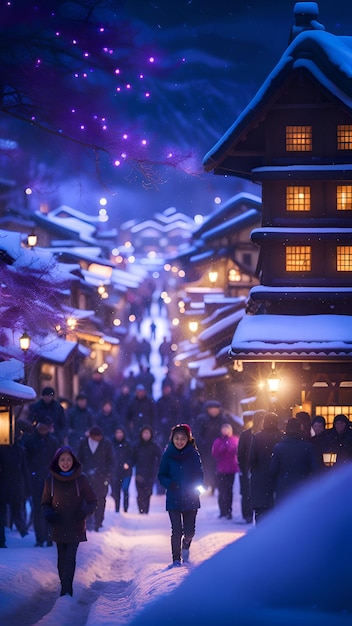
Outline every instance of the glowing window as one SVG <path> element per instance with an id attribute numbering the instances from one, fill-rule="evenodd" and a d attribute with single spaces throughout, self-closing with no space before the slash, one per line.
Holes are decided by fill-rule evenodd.
<path id="1" fill-rule="evenodd" d="M 337 146 L 338 150 L 352 150 L 352 125 L 338 125 L 337 130 Z"/>
<path id="2" fill-rule="evenodd" d="M 230 283 L 240 282 L 242 278 L 240 271 L 236 268 L 231 268 L 228 273 L 228 279 Z"/>
<path id="3" fill-rule="evenodd" d="M 287 211 L 310 211 L 310 186 L 290 186 L 286 188 L 286 207 Z"/>
<path id="4" fill-rule="evenodd" d="M 352 246 L 337 246 L 337 271 L 352 271 Z"/>
<path id="5" fill-rule="evenodd" d="M 312 151 L 312 126 L 286 126 L 286 151 Z"/>
<path id="6" fill-rule="evenodd" d="M 286 271 L 290 272 L 294 272 L 311 271 L 311 246 L 286 246 Z"/>
<path id="7" fill-rule="evenodd" d="M 341 186 L 337 186 L 337 210 L 352 210 L 352 185 L 343 185 Z"/>
<path id="8" fill-rule="evenodd" d="M 316 405 L 315 410 L 315 415 L 322 415 L 326 420 L 326 428 L 332 428 L 335 416 L 339 414 L 343 414 L 347 416 L 350 421 L 350 416 L 352 416 L 352 406 L 342 406 L 330 405 L 326 406 L 322 405 Z"/>

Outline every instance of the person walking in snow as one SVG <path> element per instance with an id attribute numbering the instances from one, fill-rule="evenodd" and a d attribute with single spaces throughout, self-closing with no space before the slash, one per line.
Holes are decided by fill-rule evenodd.
<path id="1" fill-rule="evenodd" d="M 42 509 L 47 521 L 52 527 L 52 538 L 57 546 L 57 565 L 61 586 L 61 595 L 73 595 L 73 581 L 76 564 L 76 555 L 79 543 L 87 540 L 85 520 L 87 516 L 93 513 L 97 505 L 97 497 L 86 476 L 82 471 L 82 467 L 72 448 L 65 446 L 58 449 L 50 465 L 50 472 L 45 481 L 41 502 Z"/>
<path id="2" fill-rule="evenodd" d="M 239 437 L 233 435 L 233 429 L 231 424 L 225 423 L 221 427 L 221 432 L 220 437 L 216 438 L 212 447 L 212 454 L 215 460 L 216 466 L 216 483 L 218 490 L 218 503 L 220 512 L 219 517 L 222 518 L 232 519 L 233 487 L 235 475 L 239 470 L 237 455 Z"/>
<path id="3" fill-rule="evenodd" d="M 41 422 L 37 423 L 33 432 L 21 440 L 26 450 L 28 467 L 30 475 L 31 499 L 33 526 L 36 540 L 35 547 L 43 547 L 46 541 L 46 546 L 52 546 L 52 540 L 50 534 L 50 529 L 42 513 L 41 504 L 41 500 L 45 479 L 49 470 L 49 466 L 56 451 L 59 447 L 58 439 L 52 433 L 53 423 L 51 418 L 42 416 Z"/>
<path id="4" fill-rule="evenodd" d="M 313 445 L 305 438 L 302 430 L 300 421 L 297 417 L 288 419 L 284 438 L 274 446 L 269 468 L 269 472 L 274 482 L 275 500 L 275 504 L 279 503 L 285 498 L 304 484 L 318 472 L 318 463 Z"/>
<path id="5" fill-rule="evenodd" d="M 84 438 L 80 441 L 77 456 L 83 467 L 84 472 L 86 473 L 96 495 L 98 500 L 98 504 L 94 513 L 87 521 L 87 525 L 88 531 L 94 529 L 97 533 L 102 526 L 105 513 L 107 495 L 113 467 L 113 452 L 111 440 L 105 437 L 100 427 L 93 425 Z"/>
<path id="6" fill-rule="evenodd" d="M 251 501 L 256 523 L 262 519 L 274 506 L 274 481 L 269 471 L 272 452 L 275 445 L 283 439 L 284 434 L 279 428 L 279 418 L 274 412 L 268 412 L 264 415 L 263 424 L 263 429 L 255 434 L 252 439 L 249 457 L 249 462 L 251 477 Z"/>
<path id="7" fill-rule="evenodd" d="M 171 546 L 173 562 L 170 567 L 178 567 L 189 560 L 189 553 L 192 540 L 195 534 L 197 513 L 200 506 L 199 489 L 203 482 L 203 470 L 200 456 L 190 428 L 188 424 L 178 424 L 172 428 L 169 443 L 163 454 L 159 467 L 158 478 L 161 484 L 166 490 L 166 509 L 169 514 L 171 525 Z"/>
<path id="8" fill-rule="evenodd" d="M 123 494 L 123 506 L 124 512 L 128 512 L 129 500 L 129 487 L 132 475 L 133 461 L 133 451 L 131 443 L 126 438 L 123 426 L 118 426 L 115 431 L 112 441 L 113 455 L 114 460 L 112 473 L 111 476 L 111 495 L 115 502 L 115 511 L 119 512 L 120 508 L 121 490 Z"/>
<path id="9" fill-rule="evenodd" d="M 150 500 L 156 479 L 162 453 L 162 448 L 153 440 L 153 429 L 149 426 L 145 426 L 141 428 L 139 441 L 134 445 L 133 452 L 133 460 L 135 468 L 135 481 L 137 493 L 137 503 L 140 514 L 148 514 L 150 505 Z"/>

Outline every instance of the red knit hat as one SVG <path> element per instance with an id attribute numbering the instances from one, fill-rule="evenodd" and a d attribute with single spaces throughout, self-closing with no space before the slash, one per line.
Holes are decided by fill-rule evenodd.
<path id="1" fill-rule="evenodd" d="M 182 433 L 186 434 L 188 440 L 190 441 L 192 438 L 192 434 L 190 426 L 188 424 L 182 423 L 183 424 L 178 424 L 171 429 L 171 437 L 173 437 L 175 433 L 180 432 L 184 432 Z"/>

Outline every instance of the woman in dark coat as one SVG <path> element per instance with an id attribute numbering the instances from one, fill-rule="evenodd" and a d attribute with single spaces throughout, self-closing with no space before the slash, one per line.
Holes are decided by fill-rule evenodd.
<path id="1" fill-rule="evenodd" d="M 171 545 L 173 562 L 171 566 L 181 566 L 181 556 L 184 562 L 188 561 L 190 545 L 195 534 L 196 516 L 200 507 L 199 488 L 203 482 L 203 471 L 200 456 L 195 444 L 190 427 L 186 424 L 178 424 L 172 428 L 170 441 L 162 456 L 158 476 L 159 481 L 166 490 L 166 510 L 168 511 L 171 523 Z"/>
<path id="2" fill-rule="evenodd" d="M 280 442 L 283 437 L 283 433 L 278 427 L 278 416 L 274 413 L 269 412 L 265 414 L 263 424 L 263 430 L 257 433 L 253 436 L 250 450 L 249 458 L 251 477 L 251 498 L 252 508 L 255 514 L 255 521 L 257 522 L 269 511 L 274 507 L 274 486 L 272 477 L 270 475 L 269 470 L 272 452 L 275 444 Z"/>
<path id="3" fill-rule="evenodd" d="M 300 420 L 296 417 L 288 420 L 286 428 L 286 434 L 281 442 L 274 446 L 273 452 L 270 464 L 270 474 L 274 481 L 275 500 L 277 503 L 308 480 L 312 476 L 318 472 L 318 464 L 314 448 L 312 444 L 304 438 L 305 436 L 301 428 Z"/>
<path id="4" fill-rule="evenodd" d="M 126 434 L 124 429 L 122 426 L 118 426 L 115 431 L 112 441 L 113 455 L 113 468 L 111 476 L 111 494 L 115 502 L 115 511 L 119 513 L 120 507 L 121 490 L 123 494 L 123 504 L 124 512 L 128 512 L 129 500 L 129 487 L 132 475 L 133 459 L 133 449 L 131 444 L 126 438 Z"/>
<path id="5" fill-rule="evenodd" d="M 153 487 L 156 480 L 159 465 L 162 454 L 162 449 L 153 439 L 153 429 L 149 426 L 145 426 L 141 429 L 139 442 L 134 446 L 133 453 L 133 458 L 136 472 L 135 479 L 137 494 L 137 503 L 140 514 L 148 514 Z"/>
<path id="6" fill-rule="evenodd" d="M 72 587 L 76 563 L 76 555 L 79 543 L 87 540 L 85 520 L 87 516 L 93 513 L 97 505 L 97 498 L 88 480 L 87 476 L 83 473 L 81 464 L 70 447 L 66 446 L 58 449 L 50 465 L 50 473 L 45 481 L 42 498 L 42 510 L 47 520 L 52 527 L 52 539 L 56 542 L 58 555 L 57 564 L 58 572 L 61 584 L 61 595 L 73 595 Z"/>

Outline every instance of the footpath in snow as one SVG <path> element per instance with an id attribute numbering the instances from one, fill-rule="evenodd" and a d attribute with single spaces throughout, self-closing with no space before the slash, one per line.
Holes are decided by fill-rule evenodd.
<path id="1" fill-rule="evenodd" d="M 34 548 L 35 538 L 32 530 L 23 540 L 15 530 L 7 531 L 7 550 L 0 550 L 0 626 L 115 626 L 128 624 L 148 603 L 173 590 L 200 564 L 248 531 L 250 527 L 240 524 L 238 485 L 235 483 L 235 508 L 233 521 L 218 519 L 217 497 L 206 494 L 202 497 L 202 503 L 197 522 L 197 533 L 191 548 L 191 563 L 178 569 L 167 570 L 167 566 L 171 561 L 170 528 L 168 515 L 165 510 L 165 495 L 152 495 L 150 515 L 140 515 L 137 511 L 134 486 L 131 482 L 131 505 L 129 513 L 115 513 L 113 499 L 108 495 L 106 515 L 102 532 L 88 532 L 88 541 L 79 546 L 73 597 L 59 597 L 59 584 L 56 568 L 56 548 Z"/>

